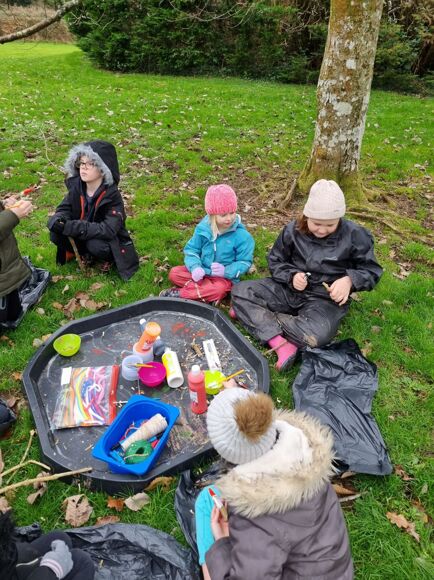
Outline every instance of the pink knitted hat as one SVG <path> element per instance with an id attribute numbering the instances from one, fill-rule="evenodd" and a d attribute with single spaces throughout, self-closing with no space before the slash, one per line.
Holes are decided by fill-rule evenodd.
<path id="1" fill-rule="evenodd" d="M 235 192 L 229 185 L 223 184 L 210 186 L 206 192 L 205 201 L 205 210 L 208 215 L 222 215 L 236 212 L 237 208 L 237 198 Z"/>

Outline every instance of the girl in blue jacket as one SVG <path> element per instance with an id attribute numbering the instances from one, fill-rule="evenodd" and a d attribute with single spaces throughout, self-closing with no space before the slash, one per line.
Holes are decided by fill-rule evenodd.
<path id="1" fill-rule="evenodd" d="M 240 216 L 236 214 L 237 208 L 237 198 L 233 189 L 229 185 L 219 184 L 208 188 L 205 198 L 205 209 L 207 214 L 196 227 L 193 235 L 184 248 L 184 266 L 177 266 L 171 269 L 168 277 L 175 287 L 162 291 L 159 296 L 176 297 L 218 303 L 230 292 L 233 284 L 239 282 L 240 276 L 246 273 L 252 265 L 254 248 L 254 241 L 252 237 L 242 224 Z"/>

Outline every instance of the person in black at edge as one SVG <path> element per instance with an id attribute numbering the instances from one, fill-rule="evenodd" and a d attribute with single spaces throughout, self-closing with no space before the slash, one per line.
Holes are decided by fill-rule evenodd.
<path id="1" fill-rule="evenodd" d="M 0 513 L 0 576 L 2 580 L 93 580 L 95 573 L 95 567 L 89 555 L 82 550 L 72 548 L 71 538 L 63 531 L 55 531 L 44 534 L 31 542 L 21 541 L 15 537 L 15 528 L 11 512 Z"/>
<path id="2" fill-rule="evenodd" d="M 87 263 L 100 262 L 101 270 L 106 273 L 114 263 L 121 278 L 127 280 L 138 270 L 139 262 L 132 240 L 125 226 L 126 216 L 123 202 L 118 186 L 120 175 L 116 151 L 113 145 L 100 139 L 74 146 L 70 151 L 64 167 L 67 174 L 65 182 L 68 193 L 49 220 L 47 225 L 50 231 L 50 239 L 57 247 L 56 262 L 62 265 L 74 256 L 72 247 L 68 238 L 72 238 L 76 243 L 78 251 Z"/>

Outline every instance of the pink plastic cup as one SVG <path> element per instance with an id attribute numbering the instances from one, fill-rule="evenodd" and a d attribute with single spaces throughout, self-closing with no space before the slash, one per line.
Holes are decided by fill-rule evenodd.
<path id="1" fill-rule="evenodd" d="M 138 376 L 140 380 L 145 386 L 150 387 L 155 387 L 161 384 L 164 380 L 166 376 L 166 370 L 163 364 L 159 362 L 150 362 L 146 363 L 150 367 L 142 367 L 139 369 Z"/>

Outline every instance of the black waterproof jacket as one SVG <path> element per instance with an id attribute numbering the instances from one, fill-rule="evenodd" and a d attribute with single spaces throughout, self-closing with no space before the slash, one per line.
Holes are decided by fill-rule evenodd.
<path id="1" fill-rule="evenodd" d="M 131 238 L 125 226 L 126 216 L 123 201 L 117 186 L 120 178 L 116 152 L 112 145 L 103 141 L 94 141 L 74 147 L 71 151 L 65 167 L 69 175 L 65 182 L 68 191 L 67 195 L 56 209 L 55 213 L 48 221 L 49 230 L 60 217 L 66 222 L 62 233 L 77 240 L 86 241 L 92 239 L 104 240 L 109 243 L 113 256 L 115 264 L 121 278 L 128 280 L 137 270 L 139 266 L 139 261 Z M 96 193 L 93 201 L 94 209 L 90 218 L 86 217 L 85 209 L 86 205 L 85 188 L 75 164 L 81 155 L 85 155 L 97 162 L 104 176 L 104 184 Z M 57 262 L 61 264 L 65 263 L 65 249 L 58 245 L 57 256 Z"/>
<path id="2" fill-rule="evenodd" d="M 290 284 L 295 273 L 300 272 L 310 272 L 309 283 L 310 288 L 321 287 L 323 282 L 330 284 L 342 277 L 347 275 L 352 279 L 353 291 L 371 290 L 378 282 L 382 274 L 383 270 L 375 258 L 373 237 L 368 230 L 353 222 L 342 218 L 337 230 L 325 238 L 316 238 L 312 233 L 304 234 L 297 230 L 295 221 L 290 222 L 281 232 L 268 256 L 268 263 L 271 275 L 274 280 L 283 284 Z"/>

